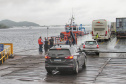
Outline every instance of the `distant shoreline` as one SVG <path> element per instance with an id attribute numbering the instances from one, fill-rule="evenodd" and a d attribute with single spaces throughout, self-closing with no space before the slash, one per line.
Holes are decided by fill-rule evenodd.
<path id="1" fill-rule="evenodd" d="M 1 29 L 9 29 L 9 27 L 7 28 L 0 28 Z"/>

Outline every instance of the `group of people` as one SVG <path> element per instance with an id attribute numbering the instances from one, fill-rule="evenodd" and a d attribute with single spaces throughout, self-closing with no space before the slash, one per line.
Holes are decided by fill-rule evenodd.
<path id="1" fill-rule="evenodd" d="M 43 52 L 43 44 L 44 46 L 45 53 L 47 53 L 48 49 L 50 49 L 54 44 L 54 39 L 51 37 L 52 38 L 48 40 L 45 36 L 45 40 L 44 42 L 41 36 L 40 36 L 38 40 L 39 47 L 39 51 L 40 53 Z"/>
<path id="2" fill-rule="evenodd" d="M 44 42 L 41 36 L 40 36 L 38 40 L 39 48 L 39 52 L 43 52 L 43 44 L 44 46 L 45 53 L 47 53 L 48 49 L 50 49 L 54 44 L 54 40 L 51 36 L 51 39 L 47 39 L 45 36 L 45 40 Z M 65 45 L 66 43 L 66 45 L 75 44 L 69 37 L 66 41 Z M 100 38 L 99 37 L 98 32 L 96 35 L 96 39 Z M 62 39 L 61 40 L 62 42 Z"/>
<path id="3" fill-rule="evenodd" d="M 66 40 L 66 43 L 64 44 L 69 45 L 71 45 L 74 44 L 72 45 L 76 44 L 75 38 L 74 40 L 72 37 L 68 37 Z"/>

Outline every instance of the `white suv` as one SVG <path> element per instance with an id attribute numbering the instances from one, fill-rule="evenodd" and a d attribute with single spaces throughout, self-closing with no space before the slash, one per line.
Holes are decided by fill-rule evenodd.
<path id="1" fill-rule="evenodd" d="M 99 46 L 96 40 L 90 40 L 86 41 L 83 43 L 82 44 L 80 47 L 81 50 L 85 52 L 95 52 L 98 56 L 99 54 Z"/>

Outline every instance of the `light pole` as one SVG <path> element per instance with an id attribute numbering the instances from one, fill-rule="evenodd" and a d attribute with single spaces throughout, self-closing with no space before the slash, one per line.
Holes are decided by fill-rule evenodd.
<path id="1" fill-rule="evenodd" d="M 48 30 L 49 28 L 47 26 L 47 40 L 48 38 Z"/>

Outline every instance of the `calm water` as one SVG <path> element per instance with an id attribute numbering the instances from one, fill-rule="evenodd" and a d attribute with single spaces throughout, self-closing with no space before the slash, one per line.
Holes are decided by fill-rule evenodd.
<path id="1" fill-rule="evenodd" d="M 34 28 L 14 28 L 4 29 L 0 29 L 0 43 L 13 43 L 14 52 L 18 52 L 24 50 L 37 49 L 38 47 L 38 39 L 41 35 L 44 40 L 44 37 L 47 37 L 47 28 L 45 27 L 46 28 L 42 27 L 36 27 Z M 48 36 L 55 36 L 60 35 L 60 32 L 63 31 L 64 31 L 64 27 L 60 27 L 59 29 L 58 27 L 52 28 L 52 27 L 48 29 Z"/>

